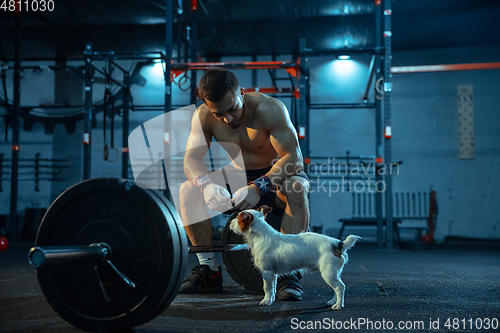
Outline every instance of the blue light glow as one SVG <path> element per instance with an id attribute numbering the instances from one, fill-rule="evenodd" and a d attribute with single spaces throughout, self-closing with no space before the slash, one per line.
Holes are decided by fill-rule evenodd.
<path id="1" fill-rule="evenodd" d="M 351 60 L 335 60 L 330 63 L 330 73 L 341 77 L 347 77 L 353 75 L 357 75 L 359 71 L 359 66 L 355 61 Z"/>
<path id="2" fill-rule="evenodd" d="M 155 78 L 159 78 L 163 79 L 164 75 L 163 63 L 161 62 L 155 62 L 151 70 L 151 75 L 155 77 Z"/>
<path id="3" fill-rule="evenodd" d="M 367 65 L 353 59 L 347 60 L 336 60 L 330 60 L 318 66 L 316 71 L 311 76 L 311 88 L 313 86 L 311 98 L 319 103 L 324 102 L 351 102 L 359 100 L 363 93 L 366 85 L 368 72 Z"/>
<path id="4" fill-rule="evenodd" d="M 131 91 L 134 98 L 134 103 L 138 105 L 159 105 L 164 103 L 164 95 L 165 87 L 163 65 L 161 62 L 153 62 L 141 68 L 140 74 L 146 81 L 145 86 L 133 85 L 131 87 Z"/>

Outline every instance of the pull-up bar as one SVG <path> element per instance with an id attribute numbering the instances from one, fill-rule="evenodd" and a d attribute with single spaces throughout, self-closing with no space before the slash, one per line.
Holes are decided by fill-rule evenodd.
<path id="1" fill-rule="evenodd" d="M 94 60 L 98 59 L 129 60 L 164 60 L 165 56 L 163 52 L 116 52 L 112 51 L 106 52 L 98 52 L 90 50 L 85 50 L 84 53 L 85 56 L 91 56 Z"/>
<path id="2" fill-rule="evenodd" d="M 250 62 L 206 62 L 196 63 L 192 62 L 184 63 L 172 63 L 171 66 L 172 72 L 181 72 L 189 70 L 204 70 L 219 67 L 230 69 L 278 69 L 283 68 L 290 74 L 295 77 L 297 76 L 299 65 L 297 62 L 271 61 L 252 61 Z"/>

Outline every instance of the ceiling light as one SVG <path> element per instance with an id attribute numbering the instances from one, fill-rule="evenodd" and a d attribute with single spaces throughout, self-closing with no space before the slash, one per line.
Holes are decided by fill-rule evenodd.
<path id="1" fill-rule="evenodd" d="M 339 55 L 337 58 L 340 60 L 349 60 L 351 57 L 352 56 L 346 55 Z"/>

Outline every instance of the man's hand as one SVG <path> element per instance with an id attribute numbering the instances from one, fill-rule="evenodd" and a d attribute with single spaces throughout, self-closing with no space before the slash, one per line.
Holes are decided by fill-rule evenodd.
<path id="1" fill-rule="evenodd" d="M 245 187 L 240 188 L 233 196 L 233 200 L 235 207 L 233 208 L 241 211 L 253 208 L 259 201 L 261 196 L 259 191 L 256 185 L 252 184 Z"/>
<path id="2" fill-rule="evenodd" d="M 217 211 L 224 212 L 232 208 L 231 197 L 229 193 L 226 189 L 219 185 L 213 183 L 209 183 L 211 184 L 206 185 L 203 190 L 203 194 L 204 200 L 209 209 L 213 211 Z"/>

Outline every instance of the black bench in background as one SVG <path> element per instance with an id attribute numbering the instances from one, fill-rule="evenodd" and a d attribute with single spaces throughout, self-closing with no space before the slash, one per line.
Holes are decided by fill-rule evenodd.
<path id="1" fill-rule="evenodd" d="M 338 220 L 343 224 L 341 228 L 338 235 L 338 239 L 341 239 L 345 226 L 369 226 L 373 227 L 373 226 L 377 227 L 377 217 L 359 217 L 357 218 L 351 218 L 345 219 L 343 218 Z M 395 237 L 398 242 L 400 241 L 400 237 L 398 224 L 402 222 L 402 220 L 398 218 L 393 218 L 393 228 Z M 386 221 L 384 217 L 383 222 L 383 226 L 386 226 Z"/>
<path id="2" fill-rule="evenodd" d="M 423 232 L 428 227 L 421 224 L 399 226 L 404 221 L 427 221 L 429 213 L 429 194 L 425 192 L 393 192 L 393 226 L 394 234 L 398 242 L 400 241 L 400 230 L 412 230 L 416 231 L 416 238 L 419 240 Z M 354 226 L 377 227 L 377 221 L 375 199 L 375 193 L 369 193 L 364 192 L 360 193 L 352 193 L 352 217 L 338 219 L 342 225 L 337 238 L 341 239 L 343 233 L 346 226 Z M 383 193 L 382 200 L 382 212 L 385 212 L 385 196 Z M 384 215 L 383 220 L 383 225 L 386 226 L 386 220 Z"/>

